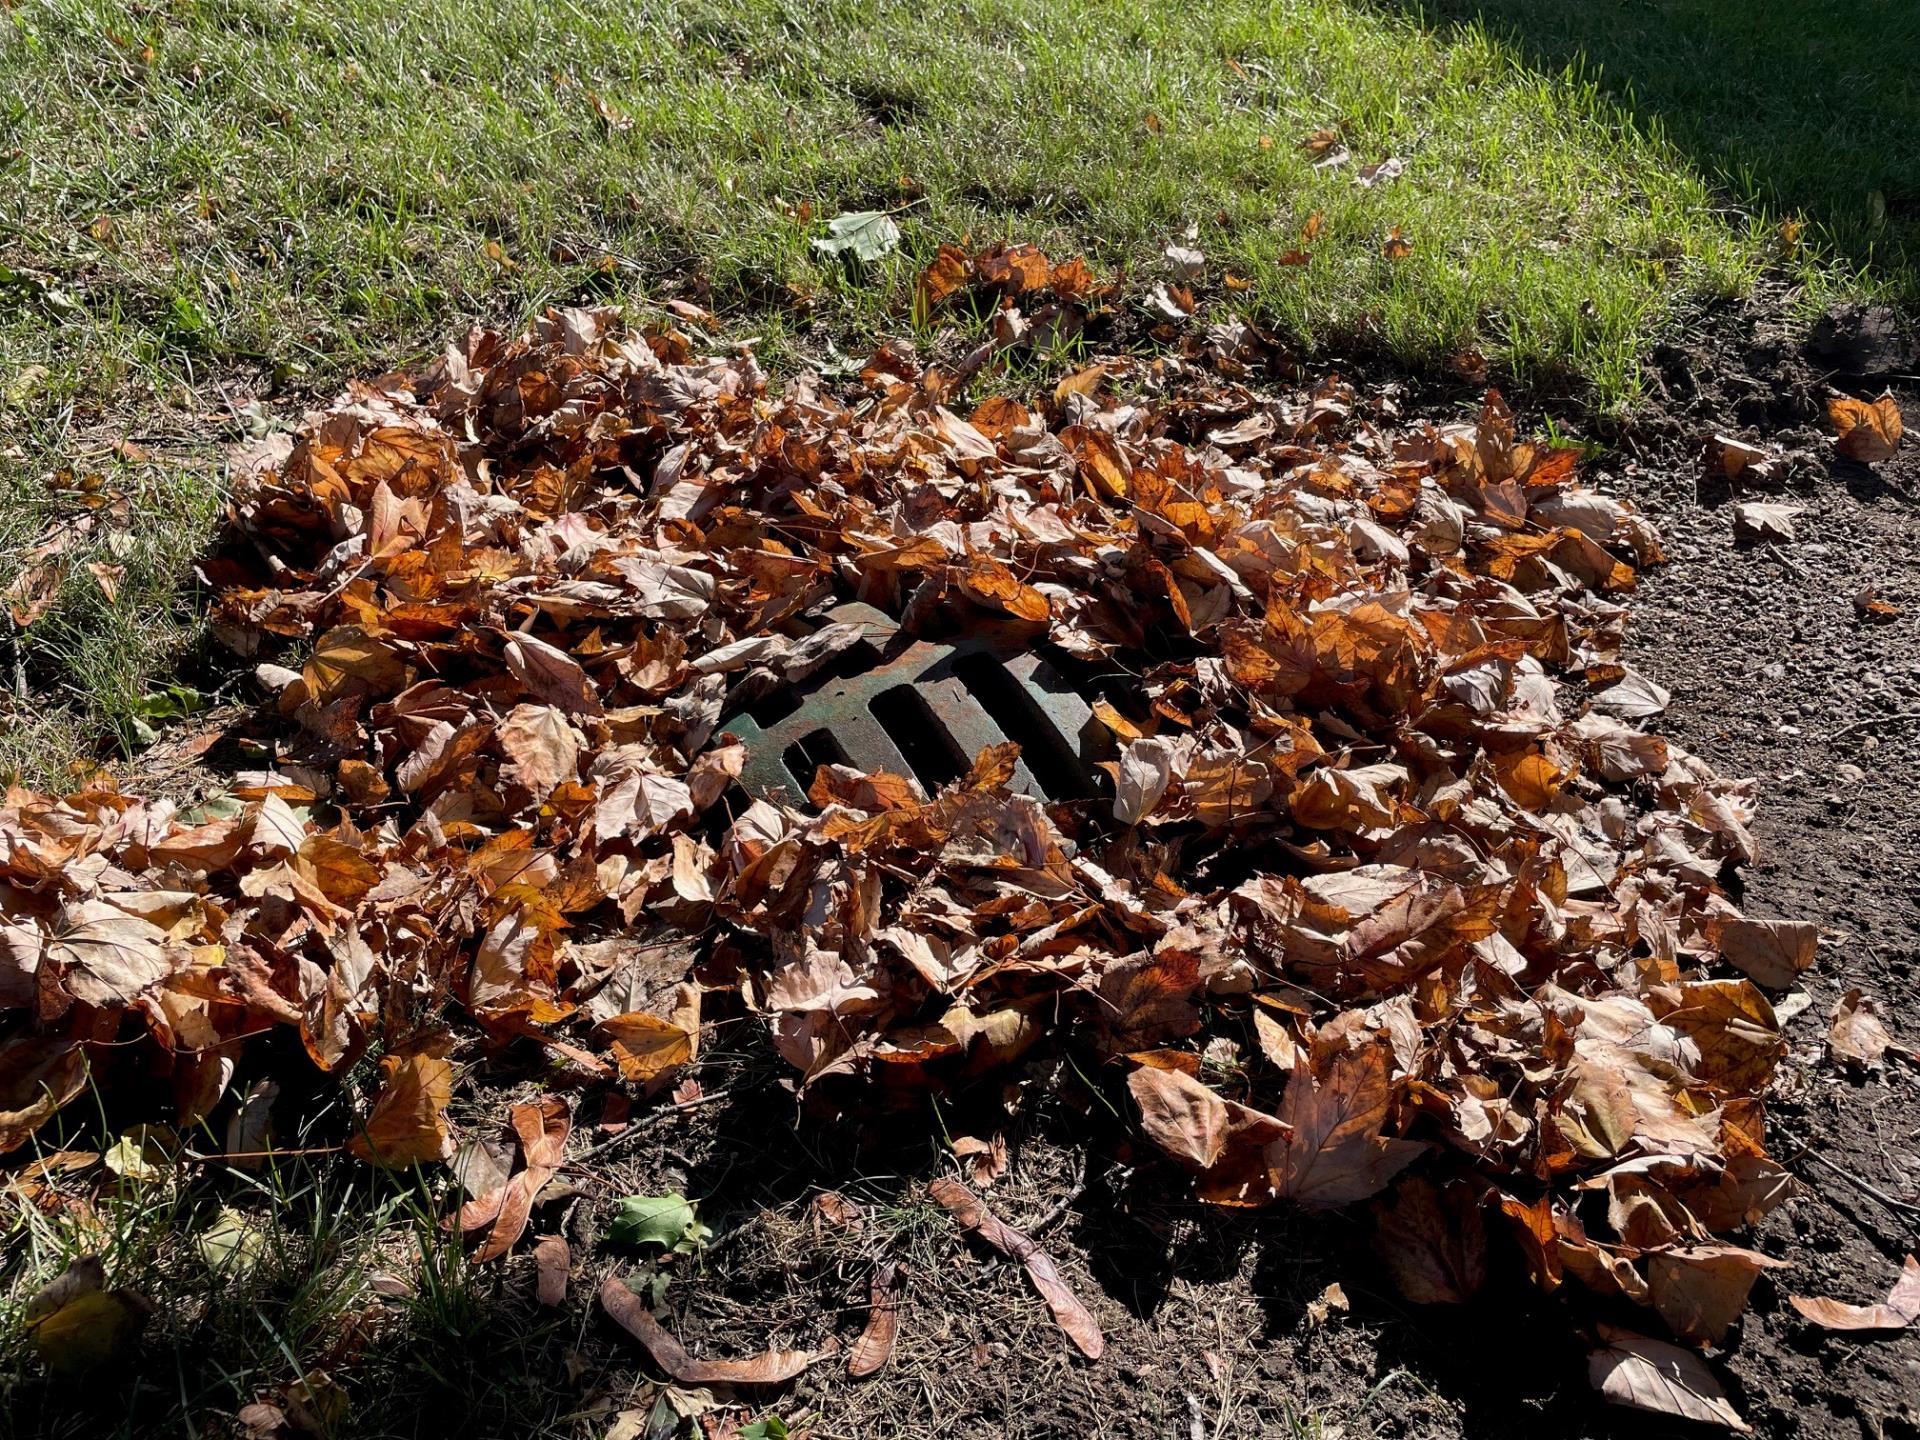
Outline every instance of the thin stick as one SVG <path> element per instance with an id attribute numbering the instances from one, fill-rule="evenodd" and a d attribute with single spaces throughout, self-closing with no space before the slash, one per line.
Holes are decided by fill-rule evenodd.
<path id="1" fill-rule="evenodd" d="M 1081 1152 L 1074 1182 L 1055 1204 L 1033 1224 L 1024 1228 L 1024 1233 L 1030 1236 L 1037 1236 L 1053 1226 L 1064 1216 L 1068 1209 L 1084 1192 L 1087 1180 L 1090 1149 Z"/>
<path id="2" fill-rule="evenodd" d="M 620 1133 L 571 1158 L 566 1164 L 573 1166 L 595 1159 L 628 1143 L 638 1135 L 651 1128 L 653 1123 L 672 1115 L 689 1111 L 729 1098 L 734 1092 L 729 1088 L 655 1110 L 633 1121 Z"/>
<path id="3" fill-rule="evenodd" d="M 1884 724 L 1920 721 L 1920 712 L 1901 712 L 1887 715 L 1873 717 L 1853 723 L 1834 732 L 1829 737 L 1829 742 L 1834 741 L 1860 731 Z"/>
<path id="4" fill-rule="evenodd" d="M 1920 1206 L 1891 1196 L 1863 1178 L 1846 1169 L 1811 1148 L 1803 1152 L 1803 1158 L 1810 1159 L 1851 1184 L 1881 1204 L 1895 1211 L 1920 1216 Z"/>
<path id="5" fill-rule="evenodd" d="M 338 1154 L 347 1148 L 343 1145 L 334 1145 L 288 1149 L 273 1149 L 212 1154 L 187 1149 L 182 1151 L 184 1157 L 200 1163 L 230 1163 L 242 1160 L 291 1158 L 305 1156 Z"/>

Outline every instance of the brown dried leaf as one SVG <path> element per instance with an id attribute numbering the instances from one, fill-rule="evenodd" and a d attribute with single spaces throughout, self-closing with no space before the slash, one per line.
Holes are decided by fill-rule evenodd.
<path id="1" fill-rule="evenodd" d="M 558 785 L 579 779 L 580 738 L 559 707 L 548 705 L 519 705 L 510 712 L 495 730 L 498 741 L 511 762 L 510 775 L 543 800 Z"/>
<path id="2" fill-rule="evenodd" d="M 1147 1136 L 1167 1154 L 1196 1170 L 1207 1170 L 1219 1160 L 1228 1140 L 1229 1115 L 1225 1101 L 1207 1086 L 1180 1071 L 1143 1066 L 1130 1073 L 1127 1084 L 1141 1112 L 1141 1125 Z"/>
<path id="3" fill-rule="evenodd" d="M 1105 1342 L 1096 1322 L 1059 1273 L 1052 1259 L 1025 1235 L 998 1220 L 961 1182 L 944 1177 L 931 1182 L 928 1193 L 952 1215 L 963 1229 L 976 1232 L 985 1243 L 1023 1264 L 1032 1282 L 1053 1313 L 1057 1323 L 1079 1349 L 1090 1358 L 1097 1359 L 1104 1353 Z"/>
<path id="4" fill-rule="evenodd" d="M 1274 1193 L 1302 1204 L 1333 1206 L 1367 1198 L 1380 1190 L 1402 1169 L 1426 1151 L 1426 1145 L 1381 1135 L 1391 1101 L 1385 1048 L 1374 1043 L 1324 1062 L 1315 1056 L 1316 1069 L 1296 1067 L 1290 1078 L 1277 1116 L 1289 1132 L 1267 1148 Z"/>
<path id="5" fill-rule="evenodd" d="M 1902 1329 L 1920 1318 L 1920 1259 L 1907 1255 L 1901 1271 L 1885 1302 L 1865 1305 L 1856 1305 L 1824 1297 L 1788 1296 L 1790 1303 L 1804 1317 L 1823 1328 L 1844 1331 L 1880 1329 Z"/>
<path id="6" fill-rule="evenodd" d="M 538 699 L 571 715 L 599 716 L 603 712 L 597 688 L 585 671 L 571 656 L 544 641 L 527 634 L 513 634 L 506 642 L 504 654 L 507 670 Z"/>
<path id="7" fill-rule="evenodd" d="M 1699 1245 L 1655 1253 L 1650 1259 L 1648 1276 L 1654 1307 L 1676 1336 L 1698 1343 L 1718 1345 L 1744 1308 L 1753 1284 L 1763 1269 L 1779 1268 L 1784 1262 L 1731 1245 Z"/>
<path id="8" fill-rule="evenodd" d="M 1891 1037 L 1882 1019 L 1879 1002 L 1855 988 L 1847 991 L 1836 1004 L 1831 1018 L 1828 1036 L 1829 1053 L 1842 1061 L 1868 1069 L 1881 1064 L 1892 1043 Z"/>
<path id="9" fill-rule="evenodd" d="M 1727 918 L 1718 921 L 1713 928 L 1713 937 L 1724 959 L 1755 981 L 1770 989 L 1789 989 L 1816 958 L 1819 926 L 1810 922 L 1797 922 Z"/>
<path id="10" fill-rule="evenodd" d="M 382 1087 L 363 1128 L 350 1138 L 347 1149 L 358 1157 L 389 1169 L 447 1161 L 455 1150 L 445 1111 L 452 1096 L 453 1065 L 439 1055 L 417 1051 L 389 1056 L 382 1062 Z"/>
<path id="11" fill-rule="evenodd" d="M 570 1254 L 566 1240 L 559 1236 L 546 1236 L 536 1243 L 533 1253 L 536 1270 L 536 1300 L 540 1305 L 556 1309 L 564 1304 L 569 1284 Z"/>
<path id="12" fill-rule="evenodd" d="M 848 1373 L 851 1378 L 864 1378 L 877 1373 L 888 1364 L 897 1338 L 899 1294 L 902 1284 L 902 1273 L 897 1261 L 887 1260 L 877 1264 L 870 1285 L 870 1307 L 866 1325 L 849 1353 Z"/>
<path id="13" fill-rule="evenodd" d="M 67 907 L 61 928 L 46 945 L 46 960 L 56 968 L 66 991 L 79 1001 L 101 1006 L 124 1006 L 152 988 L 187 961 L 187 955 L 169 949 L 163 929 L 103 900 L 89 899 Z"/>
<path id="14" fill-rule="evenodd" d="M 1468 1184 L 1456 1182 L 1441 1188 L 1417 1173 L 1400 1181 L 1390 1198 L 1375 1203 L 1375 1249 L 1404 1296 L 1415 1304 L 1461 1304 L 1472 1298 L 1484 1283 L 1486 1272 L 1486 1236 L 1479 1203 Z"/>
<path id="15" fill-rule="evenodd" d="M 689 1355 L 677 1340 L 659 1324 L 640 1297 L 612 1276 L 602 1284 L 598 1297 L 603 1310 L 622 1328 L 641 1342 L 655 1363 L 673 1380 L 683 1385 L 725 1385 L 768 1386 L 786 1383 L 800 1374 L 817 1357 L 805 1351 L 769 1351 L 746 1359 L 724 1360 L 699 1360 Z"/>
<path id="16" fill-rule="evenodd" d="M 1589 1353 L 1589 1381 L 1610 1403 L 1749 1433 L 1748 1428 L 1703 1360 L 1693 1352 L 1602 1322 L 1597 1327 L 1600 1344 Z"/>

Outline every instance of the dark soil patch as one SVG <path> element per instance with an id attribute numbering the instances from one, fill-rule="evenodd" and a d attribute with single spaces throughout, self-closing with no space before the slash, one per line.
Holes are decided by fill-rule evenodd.
<path id="1" fill-rule="evenodd" d="M 1920 1213 L 1874 1200 L 1866 1185 L 1905 1203 L 1920 1199 L 1920 1070 L 1898 1064 L 1884 1075 L 1851 1080 L 1822 1060 L 1826 1022 L 1838 997 L 1854 986 L 1886 1003 L 1897 1038 L 1914 1043 L 1910 1006 L 1920 955 L 1920 809 L 1913 801 L 1920 735 L 1920 451 L 1910 441 L 1892 461 L 1870 470 L 1835 456 L 1819 424 L 1830 387 L 1869 397 L 1890 379 L 1905 414 L 1920 413 L 1913 377 L 1886 373 L 1912 345 L 1873 316 L 1818 326 L 1805 353 L 1764 310 L 1729 315 L 1697 342 L 1659 357 L 1666 402 L 1633 438 L 1641 458 L 1622 467 L 1618 483 L 1660 523 L 1676 562 L 1653 576 L 1636 601 L 1629 651 L 1675 694 L 1663 725 L 1723 771 L 1758 779 L 1760 863 L 1746 876 L 1748 912 L 1814 919 L 1822 924 L 1821 960 L 1804 979 L 1812 1003 L 1787 1029 L 1794 1050 L 1770 1108 L 1771 1148 L 1801 1175 L 1806 1192 L 1760 1225 L 1755 1246 L 1795 1264 L 1759 1290 L 1726 1360 L 1746 1416 L 1760 1434 L 1840 1437 L 1920 1435 L 1920 1335 L 1871 1340 L 1824 1338 L 1785 1304 L 1783 1291 L 1861 1299 L 1883 1294 L 1905 1254 L 1920 1250 Z M 1790 458 L 1778 497 L 1804 506 L 1794 542 L 1751 549 L 1734 540 L 1729 498 L 1775 498 L 1697 481 L 1702 437 L 1737 420 L 1745 437 L 1783 445 Z M 1854 597 L 1872 593 L 1901 611 L 1886 621 L 1862 616 Z"/>

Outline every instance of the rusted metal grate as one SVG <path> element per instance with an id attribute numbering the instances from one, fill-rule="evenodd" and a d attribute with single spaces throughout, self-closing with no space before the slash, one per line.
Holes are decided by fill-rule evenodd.
<path id="1" fill-rule="evenodd" d="M 754 795 L 780 787 L 803 795 L 819 764 L 837 763 L 913 776 L 929 792 L 963 774 L 981 749 L 1013 740 L 1023 747 L 1012 784 L 1018 790 L 1053 802 L 1099 795 L 1095 763 L 1111 754 L 1111 734 L 1042 647 L 1012 645 L 998 636 L 973 636 L 940 644 L 903 635 L 890 616 L 870 605 L 850 601 L 827 614 L 827 623 L 860 623 L 868 633 L 830 672 L 777 693 L 725 724 L 749 749 L 741 783 Z"/>

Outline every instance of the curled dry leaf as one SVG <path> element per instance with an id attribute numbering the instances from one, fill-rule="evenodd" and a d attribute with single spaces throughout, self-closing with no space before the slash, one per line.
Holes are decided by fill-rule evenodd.
<path id="1" fill-rule="evenodd" d="M 892 1259 L 877 1264 L 870 1286 L 870 1307 L 865 1327 L 849 1353 L 848 1374 L 854 1378 L 864 1378 L 880 1372 L 890 1360 L 897 1336 L 899 1296 L 903 1278 L 900 1265 Z"/>
<path id="2" fill-rule="evenodd" d="M 1795 538 L 1794 519 L 1804 512 L 1804 507 L 1787 503 L 1753 501 L 1737 503 L 1732 508 L 1736 530 L 1760 540 L 1773 541 L 1791 541 Z"/>
<path id="3" fill-rule="evenodd" d="M 521 1147 L 524 1167 L 505 1182 L 470 1201 L 457 1213 L 456 1222 L 462 1233 L 474 1234 L 491 1223 L 492 1229 L 472 1260 L 477 1264 L 497 1259 L 511 1249 L 527 1228 L 536 1197 L 563 1164 L 566 1143 L 572 1128 L 572 1116 L 564 1098 L 550 1095 L 536 1103 L 513 1106 L 510 1122 Z"/>
<path id="4" fill-rule="evenodd" d="M 1356 173 L 1356 183 L 1363 188 L 1371 188 L 1376 185 L 1388 183 L 1400 176 L 1406 168 L 1405 161 L 1397 157 L 1390 157 L 1373 164 L 1361 167 Z"/>
<path id="5" fill-rule="evenodd" d="M 1096 1360 L 1104 1353 L 1105 1341 L 1095 1320 L 1060 1274 L 1051 1257 L 1026 1235 L 1000 1221 L 960 1182 L 944 1177 L 931 1182 L 928 1193 L 965 1229 L 978 1235 L 984 1242 L 1021 1264 L 1067 1337 L 1088 1357 Z"/>
<path id="6" fill-rule="evenodd" d="M 1828 1033 L 1829 1054 L 1847 1064 L 1870 1068 L 1881 1064 L 1893 1041 L 1883 1021 L 1880 1003 L 1855 987 L 1845 992 L 1833 1009 Z"/>
<path id="7" fill-rule="evenodd" d="M 1866 1305 L 1856 1305 L 1824 1297 L 1789 1296 L 1790 1303 L 1804 1317 L 1823 1328 L 1843 1331 L 1904 1328 L 1920 1318 L 1920 1260 L 1909 1254 L 1905 1259 L 1902 1270 L 1885 1301 Z"/>
<path id="8" fill-rule="evenodd" d="M 741 1360 L 699 1360 L 690 1355 L 675 1337 L 660 1325 L 642 1299 L 618 1279 L 610 1276 L 602 1285 L 598 1295 L 603 1311 L 644 1346 L 652 1360 L 673 1380 L 683 1385 L 773 1386 L 789 1382 L 807 1368 L 816 1357 L 809 1352 L 772 1350 Z"/>
<path id="9" fill-rule="evenodd" d="M 960 1136 L 954 1140 L 952 1148 L 955 1156 L 965 1161 L 968 1174 L 973 1183 L 983 1188 L 990 1188 L 1005 1172 L 1009 1162 L 1008 1147 L 1004 1134 L 997 1131 L 990 1141 L 974 1136 Z"/>
<path id="10" fill-rule="evenodd" d="M 1226 1102 L 1206 1085 L 1180 1071 L 1143 1066 L 1130 1074 L 1127 1082 L 1141 1113 L 1142 1129 L 1163 1151 L 1196 1170 L 1207 1170 L 1219 1160 L 1227 1144 L 1230 1118 Z"/>
<path id="11" fill-rule="evenodd" d="M 1750 472 L 1765 470 L 1775 458 L 1768 450 L 1728 436 L 1716 434 L 1708 441 L 1707 462 L 1711 468 L 1716 468 L 1728 480 L 1738 479 Z"/>
<path id="12" fill-rule="evenodd" d="M 1865 463 L 1874 463 L 1891 458 L 1898 448 L 1903 432 L 1901 412 L 1891 394 L 1885 394 L 1870 403 L 1847 396 L 1836 396 L 1828 401 L 1828 417 L 1835 430 L 1837 449 L 1849 458 Z"/>
<path id="13" fill-rule="evenodd" d="M 813 1209 L 821 1224 L 830 1229 L 844 1229 L 858 1231 L 864 1222 L 864 1210 L 859 1204 L 837 1191 L 824 1191 L 814 1198 Z"/>
<path id="14" fill-rule="evenodd" d="M 1589 1381 L 1609 1402 L 1635 1409 L 1682 1418 L 1747 1434 L 1750 1428 L 1734 1408 L 1705 1362 L 1694 1352 L 1602 1322 L 1597 1328 L 1600 1344 L 1589 1353 Z"/>
<path id="15" fill-rule="evenodd" d="M 1326 1285 L 1320 1296 L 1306 1305 L 1304 1314 L 1308 1328 L 1316 1328 L 1325 1325 L 1333 1313 L 1347 1313 L 1350 1309 L 1350 1303 L 1342 1286 L 1337 1281 Z"/>

